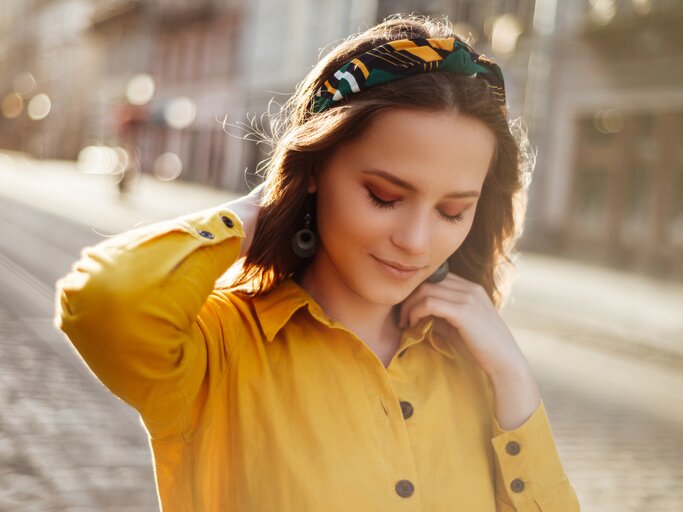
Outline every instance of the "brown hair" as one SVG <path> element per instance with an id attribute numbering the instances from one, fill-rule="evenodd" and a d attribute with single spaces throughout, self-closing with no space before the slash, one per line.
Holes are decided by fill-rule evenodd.
<path id="1" fill-rule="evenodd" d="M 312 106 L 314 93 L 324 80 L 344 63 L 370 48 L 393 40 L 417 37 L 428 38 L 457 37 L 447 20 L 412 14 L 396 14 L 364 32 L 350 36 L 318 62 L 296 89 L 281 110 L 282 118 L 275 125 L 272 156 L 265 160 L 265 183 L 260 211 L 252 244 L 242 266 L 227 287 L 236 288 L 250 284 L 249 295 L 268 293 L 279 281 L 301 271 L 310 260 L 297 257 L 291 250 L 291 237 L 302 227 L 309 177 L 314 170 L 321 170 L 339 144 L 361 135 L 363 128 L 373 116 L 392 108 L 410 108 L 433 111 L 445 110 L 482 121 L 495 134 L 496 144 L 490 168 L 485 179 L 470 232 L 456 252 L 448 258 L 451 271 L 483 286 L 496 307 L 501 308 L 511 281 L 513 246 L 522 233 L 527 189 L 533 164 L 525 132 L 518 123 L 509 119 L 507 109 L 500 104 L 485 81 L 443 72 L 426 72 L 377 86 L 353 95 L 320 113 L 313 113 Z"/>

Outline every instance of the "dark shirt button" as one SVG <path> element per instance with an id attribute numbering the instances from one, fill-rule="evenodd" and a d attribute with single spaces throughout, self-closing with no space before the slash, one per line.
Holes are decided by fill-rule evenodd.
<path id="1" fill-rule="evenodd" d="M 226 225 L 227 227 L 232 228 L 234 225 L 233 221 L 228 217 L 226 216 L 221 216 L 221 217 L 223 221 Z"/>
<path id="2" fill-rule="evenodd" d="M 519 479 L 521 478 L 515 478 L 511 483 L 511 488 L 514 492 L 518 493 L 523 491 L 525 486 L 523 480 Z"/>
<path id="3" fill-rule="evenodd" d="M 400 352 L 399 351 L 398 357 L 400 358 L 404 356 L 407 350 L 408 349 L 405 349 Z"/>
<path id="4" fill-rule="evenodd" d="M 507 443 L 506 448 L 507 453 L 511 455 L 516 455 L 520 452 L 520 448 L 519 444 L 515 441 L 511 441 Z"/>
<path id="5" fill-rule="evenodd" d="M 408 480 L 399 480 L 396 484 L 395 488 L 398 495 L 402 497 L 408 497 L 412 495 L 414 491 L 414 485 Z"/>
<path id="6" fill-rule="evenodd" d="M 411 403 L 407 401 L 401 401 L 400 404 L 402 412 L 404 419 L 407 419 L 411 417 L 413 413 L 413 407 Z"/>
<path id="7" fill-rule="evenodd" d="M 200 235 L 206 238 L 213 239 L 214 237 L 213 233 L 212 233 L 208 231 L 201 230 L 199 233 Z"/>

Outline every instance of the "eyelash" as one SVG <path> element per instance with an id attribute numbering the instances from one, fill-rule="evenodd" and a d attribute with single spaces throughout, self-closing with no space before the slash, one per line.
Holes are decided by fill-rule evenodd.
<path id="1" fill-rule="evenodd" d="M 377 206 L 381 208 L 393 208 L 398 200 L 390 201 L 386 201 L 379 198 L 368 189 L 366 188 L 367 193 L 370 200 Z M 464 218 L 464 211 L 458 214 L 453 216 L 446 215 L 440 212 L 440 214 L 445 220 L 452 223 L 456 223 L 461 222 Z"/>

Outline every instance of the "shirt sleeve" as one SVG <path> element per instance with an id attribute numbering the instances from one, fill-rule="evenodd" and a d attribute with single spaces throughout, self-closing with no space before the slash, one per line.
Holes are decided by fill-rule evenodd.
<path id="1" fill-rule="evenodd" d="M 90 369 L 109 390 L 137 410 L 152 438 L 184 434 L 196 426 L 198 418 L 207 416 L 205 409 L 211 406 L 213 393 L 227 365 L 231 344 L 239 334 L 239 310 L 224 296 L 214 292 L 216 280 L 238 259 L 245 234 L 242 222 L 234 212 L 222 205 L 126 231 L 81 250 L 80 259 L 73 264 L 69 273 L 56 282 L 54 326 L 63 331 Z"/>
<path id="2" fill-rule="evenodd" d="M 543 400 L 541 399 L 538 407 L 526 421 L 514 430 L 507 431 L 502 428 L 494 413 L 492 417 L 492 444 L 496 460 L 496 502 L 498 512 L 578 512 L 580 507 L 576 494 L 565 473 L 560 460 Z"/>

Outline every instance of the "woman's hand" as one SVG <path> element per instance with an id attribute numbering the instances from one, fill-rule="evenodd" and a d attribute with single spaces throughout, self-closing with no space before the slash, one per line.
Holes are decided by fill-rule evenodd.
<path id="1" fill-rule="evenodd" d="M 246 256 L 253 240 L 254 236 L 255 228 L 259 213 L 261 208 L 260 203 L 264 187 L 266 182 L 262 182 L 249 193 L 235 200 L 228 202 L 225 206 L 233 211 L 239 218 L 242 222 L 245 233 L 245 238 L 241 246 L 239 258 Z"/>
<path id="2" fill-rule="evenodd" d="M 503 375 L 511 375 L 528 369 L 527 362 L 509 330 L 482 286 L 450 272 L 445 279 L 437 283 L 424 282 L 409 296 L 402 303 L 400 314 L 400 328 L 415 325 L 421 318 L 431 315 L 436 316 L 433 328 L 435 334 L 460 345 L 464 344 L 486 374 L 493 379 Z"/>

